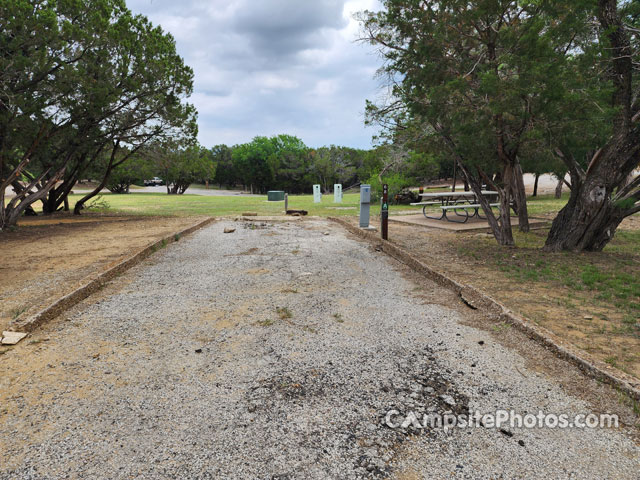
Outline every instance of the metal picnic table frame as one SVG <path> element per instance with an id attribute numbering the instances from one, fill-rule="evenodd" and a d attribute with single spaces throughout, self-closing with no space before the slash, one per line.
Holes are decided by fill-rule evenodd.
<path id="1" fill-rule="evenodd" d="M 444 220 L 457 223 L 465 223 L 472 217 L 483 218 L 480 214 L 481 207 L 477 202 L 477 198 L 474 192 L 465 191 L 463 192 L 436 192 L 419 194 L 424 199 L 432 199 L 434 201 L 417 203 L 423 205 L 423 214 L 427 219 L 440 220 Z M 435 217 L 427 215 L 427 207 L 440 204 L 441 213 L 440 217 Z M 497 197 L 500 192 L 488 190 L 483 190 L 481 195 L 489 197 Z M 455 220 L 447 216 L 447 210 L 453 210 L 455 216 L 464 217 L 464 220 Z M 474 211 L 470 217 L 468 211 L 472 207 Z M 459 214 L 457 210 L 464 210 L 464 215 Z M 459 208 L 455 207 L 459 204 Z"/>

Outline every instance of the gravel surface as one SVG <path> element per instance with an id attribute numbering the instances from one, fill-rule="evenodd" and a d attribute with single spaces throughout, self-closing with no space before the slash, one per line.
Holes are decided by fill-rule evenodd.
<path id="1" fill-rule="evenodd" d="M 563 392 L 561 385 L 528 368 L 526 358 L 492 341 L 487 332 L 464 325 L 458 311 L 427 301 L 393 261 L 326 222 L 311 219 L 298 224 L 219 222 L 165 249 L 33 337 L 0 357 L 0 479 L 70 478 L 213 478 L 262 479 L 415 478 L 638 479 L 640 451 L 624 431 L 608 429 L 441 429 L 391 428 L 384 423 L 387 412 L 492 412 L 499 408 L 525 413 L 590 413 L 588 404 Z M 434 284 L 424 284 L 432 299 L 445 298 L 449 293 Z M 224 227 L 236 227 L 235 233 L 223 234 Z"/>

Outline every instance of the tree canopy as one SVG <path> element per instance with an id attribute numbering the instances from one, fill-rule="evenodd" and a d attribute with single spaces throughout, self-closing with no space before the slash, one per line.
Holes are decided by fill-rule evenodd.
<path id="1" fill-rule="evenodd" d="M 628 124 L 638 106 L 632 95 L 631 67 L 628 80 L 627 99 L 620 103 L 620 77 L 614 78 L 613 72 L 622 70 L 620 63 L 632 64 L 631 56 L 616 57 L 607 39 L 619 38 L 623 45 L 637 44 L 637 2 L 594 1 L 576 2 L 481 0 L 470 2 L 447 0 L 436 2 L 416 0 L 385 0 L 383 11 L 362 13 L 363 40 L 377 46 L 383 61 L 382 72 L 388 80 L 389 96 L 382 104 L 368 103 L 368 120 L 384 126 L 395 142 L 416 142 L 416 135 L 427 142 L 438 143 L 457 163 L 480 200 L 497 240 L 504 245 L 513 245 L 509 211 L 512 202 L 520 217 L 520 227 L 527 229 L 526 201 L 522 179 L 522 164 L 531 172 L 540 171 L 542 162 L 550 170 L 574 170 L 585 164 L 612 135 L 615 116 L 625 110 Z M 479 193 L 484 182 L 500 191 L 500 216 L 496 218 L 487 202 Z M 615 182 L 610 187 L 610 195 L 621 185 Z M 621 164 L 623 174 L 628 175 L 629 169 Z"/>
<path id="2" fill-rule="evenodd" d="M 57 210 L 88 167 L 106 153 L 111 160 L 106 166 L 101 189 L 114 168 L 153 139 L 164 137 L 193 137 L 197 130 L 195 109 L 184 101 L 192 92 L 193 72 L 176 52 L 174 39 L 140 15 L 133 15 L 121 0 L 86 0 L 53 2 L 28 0 L 3 0 L 0 4 L 0 13 L 3 23 L 0 39 L 0 221 L 0 229 L 15 223 L 19 215 L 36 201 L 42 200 L 45 212 Z M 17 194 L 5 207 L 4 190 L 12 185 Z"/>

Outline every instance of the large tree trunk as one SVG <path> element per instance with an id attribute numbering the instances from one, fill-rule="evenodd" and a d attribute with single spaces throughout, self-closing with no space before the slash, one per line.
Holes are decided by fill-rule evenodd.
<path id="1" fill-rule="evenodd" d="M 640 128 L 638 124 L 640 113 L 633 105 L 632 77 L 633 73 L 632 52 L 629 36 L 620 18 L 615 0 L 599 0 L 598 19 L 604 34 L 608 40 L 611 58 L 610 79 L 615 87 L 612 102 L 618 109 L 613 122 L 614 132 L 610 142 L 594 155 L 586 172 L 567 157 L 562 157 L 570 169 L 571 181 L 571 197 L 568 203 L 560 212 L 554 221 L 545 245 L 547 251 L 573 250 L 601 251 L 613 237 L 618 226 L 625 217 L 640 212 L 640 177 L 628 182 L 629 175 L 640 163 Z"/>
<path id="2" fill-rule="evenodd" d="M 545 250 L 550 251 L 572 250 L 577 251 L 601 251 L 613 237 L 618 226 L 625 216 L 625 209 L 617 208 L 614 204 L 603 179 L 593 176 L 583 184 L 572 189 L 570 200 L 554 220 L 545 245 Z"/>

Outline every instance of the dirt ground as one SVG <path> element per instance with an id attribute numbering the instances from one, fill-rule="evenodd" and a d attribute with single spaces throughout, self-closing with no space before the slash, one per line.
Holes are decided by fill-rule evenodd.
<path id="1" fill-rule="evenodd" d="M 417 258 L 438 271 L 442 272 L 462 283 L 476 287 L 534 323 L 547 329 L 581 349 L 609 364 L 609 368 L 617 368 L 640 379 L 640 318 L 636 318 L 636 325 L 630 325 L 629 320 L 638 314 L 615 308 L 613 300 L 609 303 L 593 301 L 596 294 L 593 290 L 577 290 L 560 282 L 528 281 L 527 274 L 537 268 L 537 263 L 541 258 L 556 267 L 592 265 L 603 270 L 611 267 L 611 261 L 623 266 L 630 275 L 637 276 L 640 259 L 637 255 L 633 258 L 613 253 L 589 253 L 588 260 L 579 254 L 542 254 L 538 248 L 521 248 L 506 252 L 498 248 L 490 235 L 476 232 L 451 232 L 392 222 L 390 226 L 390 240 L 410 252 Z M 634 230 L 640 228 L 640 215 L 625 221 L 620 230 Z M 546 230 L 538 230 L 531 234 L 546 237 Z"/>
<path id="2" fill-rule="evenodd" d="M 12 320 L 30 315 L 78 287 L 85 277 L 101 272 L 154 241 L 194 224 L 200 219 L 195 217 L 182 218 L 109 216 L 90 214 L 77 217 L 62 214 L 50 217 L 23 218 L 17 230 L 0 233 L 0 329 L 5 329 Z"/>

